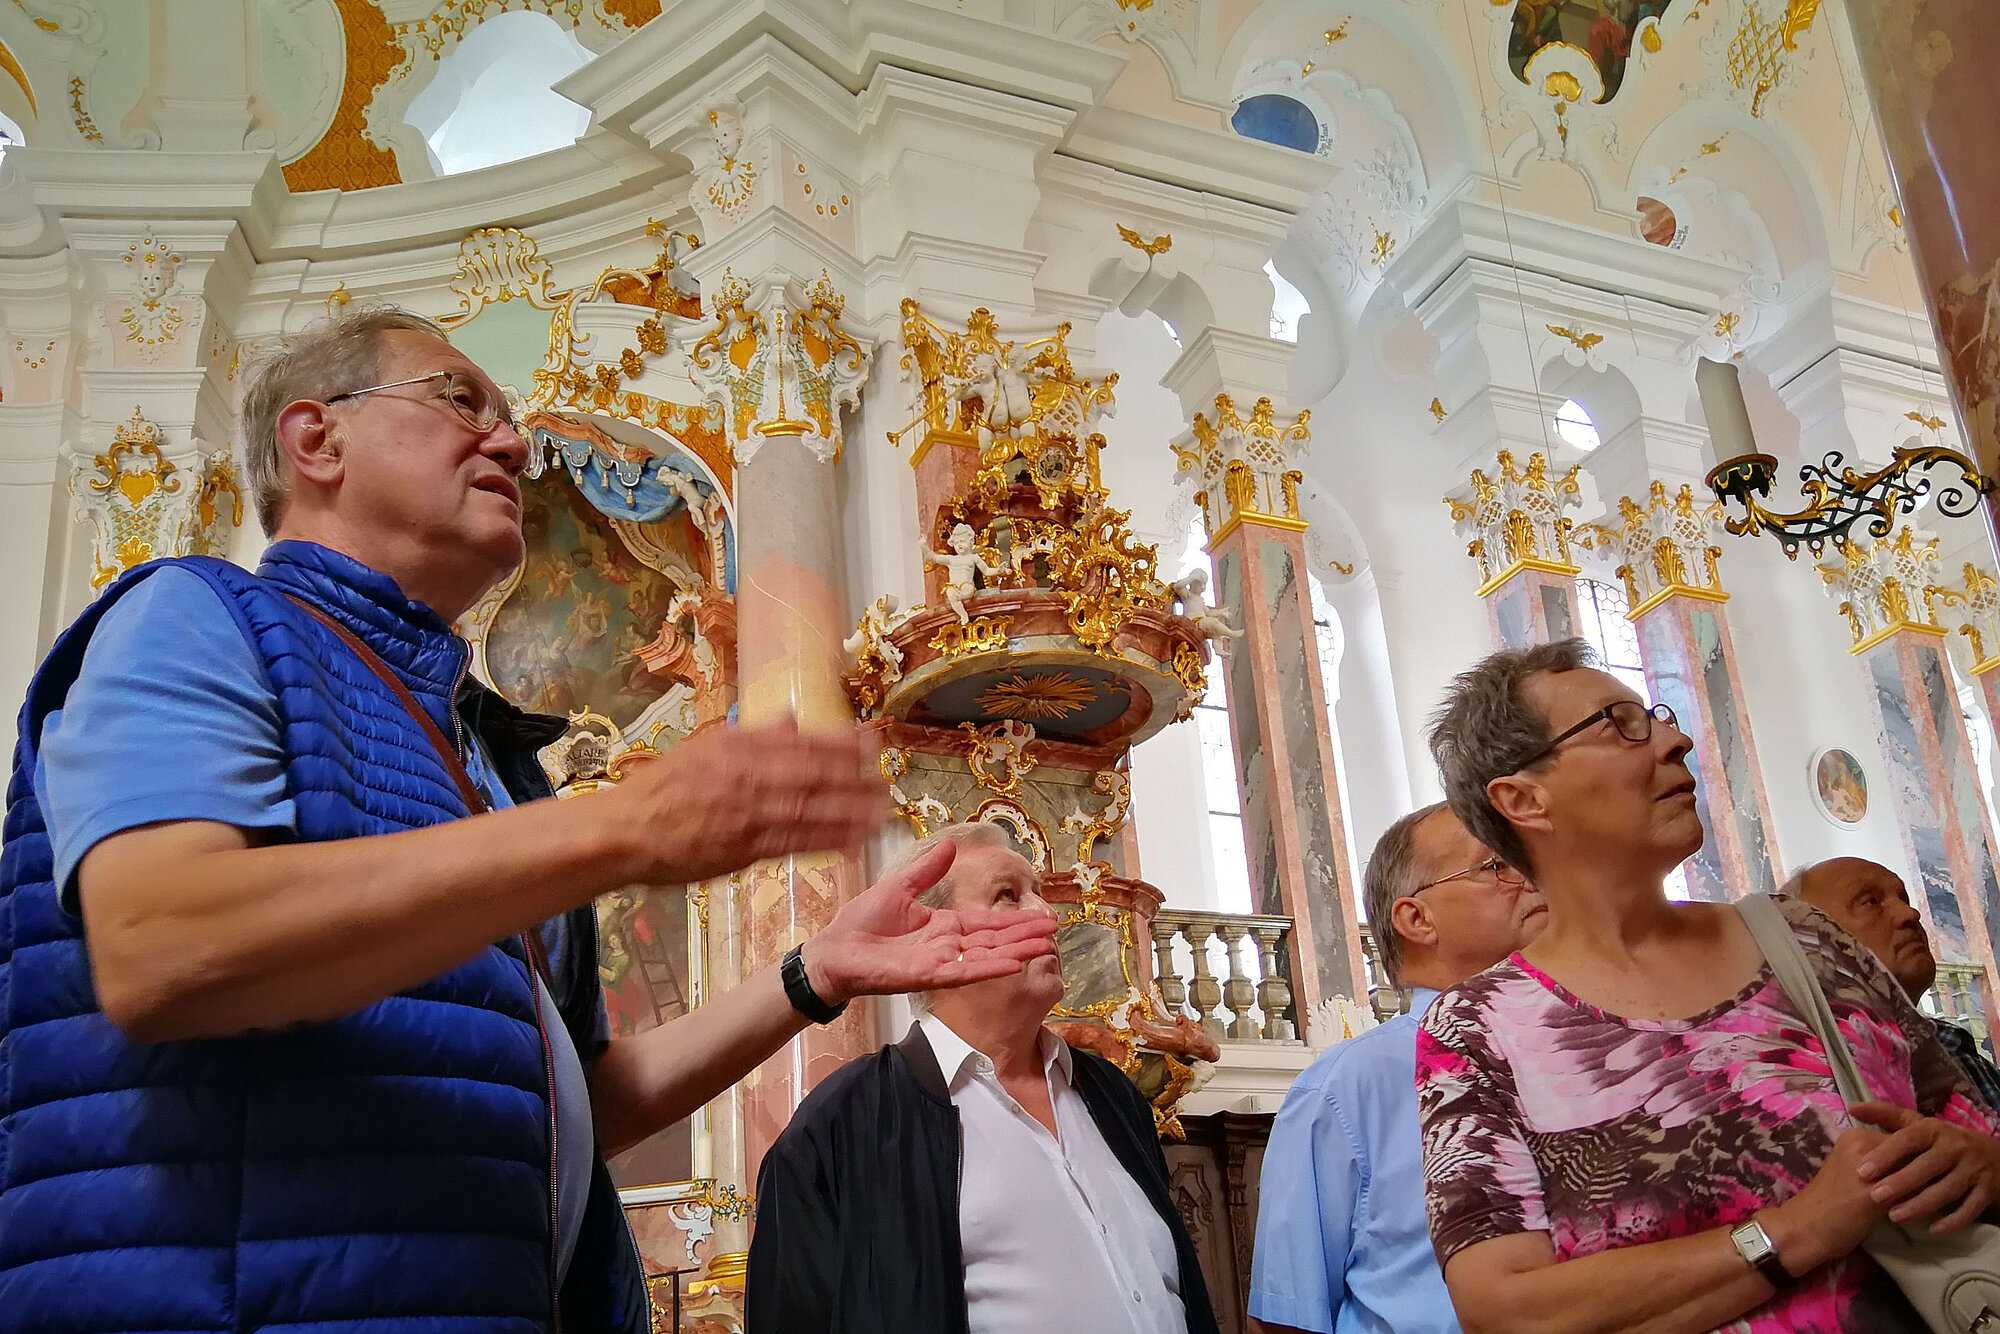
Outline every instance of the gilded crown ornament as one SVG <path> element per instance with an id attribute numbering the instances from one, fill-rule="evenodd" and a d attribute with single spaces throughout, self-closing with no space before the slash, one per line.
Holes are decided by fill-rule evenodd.
<path id="1" fill-rule="evenodd" d="M 1632 615 L 1637 616 L 1666 598 L 1679 593 L 1717 600 L 1725 597 L 1717 570 L 1724 516 L 1720 502 L 1696 503 L 1691 486 L 1684 484 L 1670 500 L 1664 481 L 1652 481 L 1644 507 L 1630 497 L 1620 497 L 1618 527 L 1586 523 L 1575 530 L 1578 541 L 1588 549 L 1607 551 L 1620 561 L 1615 572 L 1624 582 Z"/>
<path id="2" fill-rule="evenodd" d="M 1301 529 L 1306 527 L 1298 508 L 1297 489 L 1304 475 L 1293 466 L 1310 437 L 1310 410 L 1302 410 L 1290 422 L 1281 422 L 1269 397 L 1259 397 L 1245 420 L 1231 396 L 1223 392 L 1214 399 L 1214 419 L 1197 411 L 1187 436 L 1172 445 L 1177 459 L 1177 473 L 1191 475 L 1211 544 L 1240 522 L 1251 521 Z"/>
<path id="3" fill-rule="evenodd" d="M 1905 630 L 1940 636 L 1946 632 L 1937 615 L 1938 600 L 1950 591 L 1931 582 L 1940 558 L 1937 538 L 1904 526 L 1894 536 L 1867 543 L 1847 539 L 1836 544 L 1835 558 L 1817 566 L 1827 593 L 1839 600 L 1838 609 L 1848 622 L 1853 642 L 1850 652 L 1858 654 L 1896 633 Z"/>
<path id="4" fill-rule="evenodd" d="M 1480 469 L 1471 474 L 1466 492 L 1444 498 L 1460 535 L 1470 537 L 1466 551 L 1480 566 L 1483 595 L 1523 567 L 1575 575 L 1569 544 L 1576 525 L 1564 512 L 1581 506 L 1580 466 L 1574 465 L 1557 479 L 1548 477 L 1548 457 L 1539 451 L 1530 455 L 1525 468 L 1517 468 L 1512 451 L 1500 450 L 1492 477 Z"/>
<path id="5" fill-rule="evenodd" d="M 689 350 L 690 376 L 706 401 L 721 413 L 737 466 L 747 465 L 767 439 L 783 436 L 797 438 L 822 462 L 837 462 L 845 440 L 840 408 L 856 408 L 870 369 L 871 351 L 841 326 L 845 302 L 826 273 L 795 296 L 788 281 L 773 281 L 759 300 L 748 282 L 727 270 L 709 299 L 712 325 Z"/>
<path id="6" fill-rule="evenodd" d="M 1963 564 L 1963 582 L 1960 586 L 1934 589 L 1935 599 L 1933 606 L 1943 605 L 1942 619 L 1957 634 L 1950 641 L 1969 675 L 1982 676 L 2000 667 L 2000 578 L 1969 561 Z"/>

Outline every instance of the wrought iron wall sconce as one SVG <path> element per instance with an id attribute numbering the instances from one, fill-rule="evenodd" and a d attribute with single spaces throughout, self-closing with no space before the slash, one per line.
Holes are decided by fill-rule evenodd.
<path id="1" fill-rule="evenodd" d="M 1938 464 L 1957 468 L 1961 478 L 1938 492 L 1937 508 L 1946 517 L 1963 517 L 1976 511 L 1981 497 L 1994 492 L 1996 481 L 1981 474 L 1968 456 L 1941 445 L 1898 447 L 1889 464 L 1865 474 L 1845 465 L 1843 455 L 1833 450 L 1818 464 L 1802 464 L 1798 473 L 1806 504 L 1797 510 L 1781 513 L 1759 502 L 1769 495 L 1780 460 L 1756 450 L 1734 365 L 1703 359 L 1697 365 L 1697 382 L 1715 451 L 1724 460 L 1707 474 L 1707 484 L 1725 505 L 1734 502 L 1742 507 L 1742 517 L 1725 517 L 1725 529 L 1735 535 L 1774 534 L 1789 559 L 1804 545 L 1817 557 L 1829 543 L 1838 544 L 1856 523 L 1866 521 L 1868 535 L 1881 540 L 1891 534 L 1897 515 L 1911 513 L 1933 488 L 1927 473 Z"/>

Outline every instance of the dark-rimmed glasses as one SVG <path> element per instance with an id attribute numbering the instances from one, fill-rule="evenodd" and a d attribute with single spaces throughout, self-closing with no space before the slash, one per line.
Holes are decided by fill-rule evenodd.
<path id="1" fill-rule="evenodd" d="M 1526 884 L 1526 875 L 1497 856 L 1493 856 L 1475 865 L 1424 884 L 1409 892 L 1411 897 L 1434 887 L 1481 873 L 1489 874 L 1502 884 L 1518 887 Z"/>
<path id="2" fill-rule="evenodd" d="M 408 379 L 371 386 L 334 395 L 323 401 L 329 405 L 384 390 L 442 380 L 445 386 L 441 399 L 462 420 L 479 435 L 484 436 L 503 423 L 518 435 L 520 430 L 505 399 L 475 377 L 462 371 L 443 369 Z"/>
<path id="3" fill-rule="evenodd" d="M 1648 706 L 1632 700 L 1619 700 L 1592 713 L 1554 738 L 1551 742 L 1519 765 L 1516 772 L 1540 761 L 1566 741 L 1602 721 L 1610 721 L 1621 737 L 1628 742 L 1643 743 L 1650 738 L 1655 721 L 1678 727 L 1677 717 L 1672 708 L 1663 703 Z"/>

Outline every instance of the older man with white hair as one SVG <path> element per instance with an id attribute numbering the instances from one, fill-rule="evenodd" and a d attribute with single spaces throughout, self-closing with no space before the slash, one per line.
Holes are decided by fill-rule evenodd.
<path id="1" fill-rule="evenodd" d="M 919 1334 L 1089 1330 L 1091 1334 L 1207 1334 L 1218 1329 L 1193 1246 L 1174 1206 L 1150 1105 L 1126 1076 L 1097 1055 L 1072 1048 L 1043 1026 L 1065 989 L 1059 962 L 1039 958 L 1018 973 L 919 999 L 920 1017 L 905 1038 L 832 1074 L 807 1098 L 763 1161 L 746 1290 L 750 1334 L 880 1330 Z M 942 843 L 959 848 L 950 872 L 920 900 L 934 908 L 1050 919 L 1036 872 L 995 824 L 951 825 L 919 843 L 902 865 L 921 863 Z"/>
<path id="2" fill-rule="evenodd" d="M 556 804 L 535 755 L 565 724 L 522 712 L 465 677 L 470 651 L 451 623 L 524 558 L 519 481 L 529 449 L 499 387 L 423 318 L 370 309 L 287 340 L 247 377 L 243 429 L 246 470 L 271 545 L 256 573 L 206 557 L 145 564 L 110 586 L 58 641 L 29 689 L 8 797 L 0 912 L 0 1324 L 35 1330 L 363 1328 L 379 1333 L 649 1330 L 644 1278 L 602 1159 L 684 1116 L 852 996 L 978 981 L 1053 955 L 1046 918 L 933 911 L 915 901 L 950 861 L 946 852 L 915 862 L 847 904 L 818 938 L 677 1022 L 611 1043 L 602 1020 L 591 900 L 611 888 L 704 880 L 776 854 L 857 846 L 885 810 L 858 735 L 804 736 L 792 726 L 716 729 L 631 772 L 615 789 Z"/>

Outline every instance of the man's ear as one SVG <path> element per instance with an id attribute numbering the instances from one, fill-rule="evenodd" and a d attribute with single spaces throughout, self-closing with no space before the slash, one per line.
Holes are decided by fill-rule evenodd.
<path id="1" fill-rule="evenodd" d="M 332 426 L 328 404 L 310 400 L 296 400 L 281 409 L 275 424 L 280 461 L 300 480 L 322 486 L 336 486 L 344 473 L 343 449 Z"/>
<path id="2" fill-rule="evenodd" d="M 1546 832 L 1552 829 L 1547 791 L 1539 781 L 1520 772 L 1497 777 L 1489 781 L 1486 788 L 1487 797 L 1495 810 L 1514 827 Z"/>
<path id="3" fill-rule="evenodd" d="M 1390 923 L 1393 930 L 1406 942 L 1427 948 L 1435 947 L 1438 940 L 1438 933 L 1429 911 L 1421 901 L 1413 897 L 1405 897 L 1394 902 L 1390 909 Z"/>

